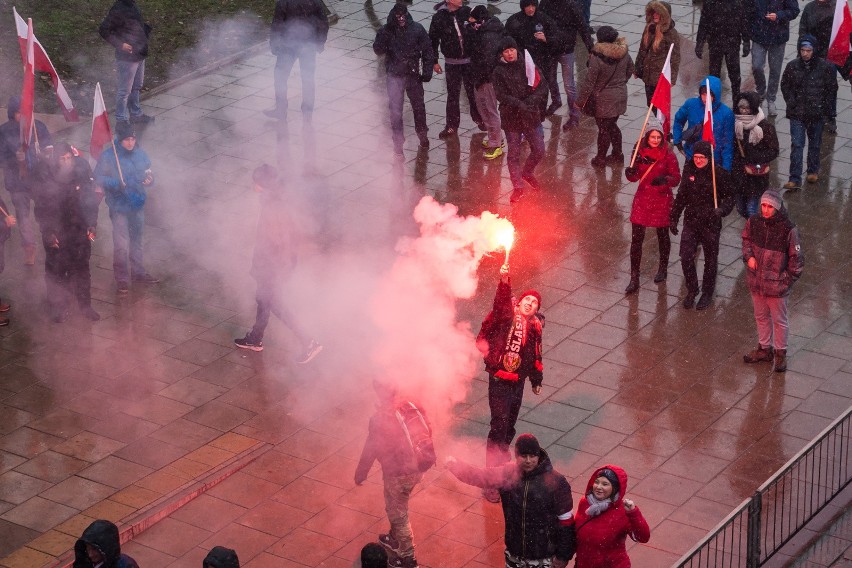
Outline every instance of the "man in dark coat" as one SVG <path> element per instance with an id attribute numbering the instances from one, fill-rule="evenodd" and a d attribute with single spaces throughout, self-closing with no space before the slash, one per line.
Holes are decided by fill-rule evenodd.
<path id="1" fill-rule="evenodd" d="M 99 27 L 99 35 L 115 48 L 117 75 L 117 86 L 115 119 L 119 122 L 148 123 L 155 119 L 143 113 L 140 104 L 140 90 L 144 83 L 145 63 L 149 48 L 149 37 L 152 27 L 144 21 L 142 14 L 135 0 L 116 0 Z"/>
<path id="2" fill-rule="evenodd" d="M 265 163 L 253 171 L 254 190 L 260 194 L 262 205 L 257 227 L 257 234 L 251 270 L 257 284 L 256 300 L 257 305 L 255 326 L 244 336 L 233 341 L 238 348 L 259 352 L 263 350 L 263 336 L 271 315 L 275 314 L 291 331 L 301 346 L 301 352 L 297 359 L 298 363 L 305 364 L 317 356 L 324 347 L 311 338 L 301 327 L 282 301 L 280 289 L 296 265 L 297 258 L 291 221 L 277 169 Z"/>
<path id="3" fill-rule="evenodd" d="M 715 174 L 716 198 L 714 202 L 714 184 L 712 167 L 710 163 L 712 148 L 708 142 L 702 140 L 694 143 L 692 160 L 685 164 L 680 183 L 670 216 L 670 229 L 674 236 L 678 234 L 677 226 L 682 212 L 684 214 L 683 233 L 680 245 L 680 255 L 687 293 L 682 306 L 688 310 L 694 306 L 699 310 L 707 309 L 712 301 L 718 265 L 719 242 L 722 226 L 721 219 L 733 210 L 734 199 L 729 172 L 717 164 Z M 704 252 L 704 266 L 700 300 L 694 303 L 699 291 L 696 267 L 697 248 L 700 243 Z"/>
<path id="4" fill-rule="evenodd" d="M 748 57 L 751 47 L 751 22 L 748 16 L 753 12 L 750 3 L 754 0 L 703 0 L 696 41 L 696 57 L 702 58 L 703 44 L 707 41 L 709 49 L 709 75 L 721 77 L 722 60 L 725 60 L 731 85 L 732 100 L 736 100 L 739 94 L 741 78 L 740 67 L 740 48 L 742 44 L 742 57 Z"/>
<path id="5" fill-rule="evenodd" d="M 548 566 L 564 568 L 575 552 L 576 538 L 572 511 L 573 501 L 570 485 L 564 476 L 554 469 L 547 453 L 532 434 L 525 433 L 519 436 L 515 444 L 516 460 L 492 467 L 478 468 L 458 461 L 451 457 L 447 457 L 447 467 L 460 481 L 478 487 L 496 489 L 500 493 L 505 525 L 504 533 L 506 566 Z"/>
<path id="6" fill-rule="evenodd" d="M 561 94 L 556 79 L 556 70 L 559 55 L 564 52 L 567 41 L 567 35 L 555 20 L 538 8 L 538 0 L 520 0 L 521 11 L 514 14 L 506 21 L 505 31 L 517 42 L 518 49 L 529 52 L 535 63 L 542 71 L 550 89 L 551 103 L 546 109 L 544 116 L 549 116 L 562 106 Z"/>
<path id="7" fill-rule="evenodd" d="M 751 6 L 745 5 L 749 12 L 747 17 L 751 23 L 752 57 L 752 71 L 759 96 L 767 101 L 767 115 L 771 117 L 778 115 L 775 103 L 784 60 L 784 52 L 789 36 L 789 24 L 798 16 L 800 11 L 797 0 L 752 0 Z M 768 57 L 769 79 L 767 84 L 764 68 Z"/>
<path id="8" fill-rule="evenodd" d="M 102 195 L 96 192 L 92 170 L 85 159 L 75 154 L 71 146 L 61 141 L 55 146 L 52 158 L 39 163 L 35 171 L 36 183 L 33 189 L 35 212 L 41 231 L 45 254 L 45 276 L 47 299 L 50 306 L 52 320 L 57 323 L 65 321 L 69 314 L 69 296 L 75 296 L 82 315 L 93 322 L 101 318 L 91 305 L 91 282 L 90 269 L 91 243 L 96 233 L 98 210 Z"/>
<path id="9" fill-rule="evenodd" d="M 393 146 L 395 155 L 402 158 L 404 141 L 402 116 L 404 97 L 407 93 L 414 115 L 415 129 L 422 147 L 429 147 L 428 130 L 426 119 L 423 83 L 431 80 L 434 66 L 437 61 L 429 36 L 423 26 L 415 22 L 403 4 L 396 4 L 390 11 L 386 23 L 377 33 L 373 46 L 376 55 L 385 56 L 385 65 Z"/>
<path id="10" fill-rule="evenodd" d="M 827 60 L 834 15 L 836 0 L 812 0 L 802 9 L 799 28 L 799 38 L 809 35 L 815 39 L 815 56 Z M 832 101 L 831 113 L 826 122 L 825 130 L 835 133 L 836 129 L 837 99 L 836 92 Z"/>
<path id="11" fill-rule="evenodd" d="M 484 124 L 477 107 L 474 92 L 474 86 L 470 72 L 471 52 L 465 41 L 463 31 L 471 12 L 469 7 L 462 6 L 462 0 L 443 0 L 436 5 L 429 29 L 429 34 L 436 60 L 433 69 L 436 74 L 446 73 L 447 98 L 446 105 L 446 126 L 438 135 L 442 139 L 457 135 L 460 122 L 460 96 L 462 83 L 469 102 L 471 118 L 484 131 Z M 444 55 L 445 63 L 444 69 L 437 61 L 439 51 Z"/>
<path id="12" fill-rule="evenodd" d="M 501 56 L 492 76 L 495 92 L 500 105 L 499 109 L 502 126 L 505 132 L 508 145 L 508 164 L 513 190 L 510 201 L 517 202 L 524 195 L 524 180 L 536 190 L 540 187 L 534 175 L 534 169 L 543 157 L 544 151 L 543 129 L 541 124 L 547 101 L 547 83 L 538 67 L 534 66 L 530 70 L 531 76 L 527 75 L 528 70 L 524 60 L 524 55 L 513 38 L 507 36 L 501 44 Z M 523 166 L 520 165 L 521 145 L 524 137 L 530 145 L 530 152 Z"/>
<path id="13" fill-rule="evenodd" d="M 121 552 L 119 533 L 118 527 L 113 523 L 107 520 L 96 520 L 87 527 L 80 538 L 76 541 L 74 549 L 75 556 L 73 568 L 139 568 L 135 560 L 131 557 Z"/>
<path id="14" fill-rule="evenodd" d="M 303 120 L 309 122 L 314 108 L 315 92 L 315 70 L 317 53 L 323 51 L 327 37 L 329 26 L 324 7 L 320 0 L 277 0 L 275 7 L 270 34 L 270 45 L 272 53 L 276 55 L 275 75 L 276 107 L 263 113 L 268 116 L 286 121 L 288 106 L 288 78 L 296 61 L 299 61 L 302 84 L 302 106 Z"/>
<path id="15" fill-rule="evenodd" d="M 20 97 L 14 96 L 9 99 L 7 109 L 8 121 L 0 127 L 0 166 L 3 170 L 5 187 L 9 193 L 20 231 L 25 264 L 31 266 L 35 263 L 35 229 L 31 213 L 32 203 L 31 187 L 32 183 L 30 176 L 41 152 L 49 153 L 52 148 L 52 137 L 47 127 L 41 120 L 35 119 L 35 133 L 38 144 L 30 144 L 25 153 L 22 148 L 20 129 Z"/>
<path id="16" fill-rule="evenodd" d="M 806 181 L 813 184 L 819 179 L 820 169 L 820 152 L 823 128 L 832 111 L 832 102 L 836 97 L 837 85 L 836 72 L 833 64 L 815 55 L 817 41 L 811 36 L 802 36 L 798 43 L 798 57 L 787 64 L 781 82 L 781 89 L 786 105 L 786 115 L 790 122 L 791 145 L 789 175 L 789 181 L 784 185 L 784 189 L 801 189 L 804 147 L 807 136 L 808 147 Z"/>
<path id="17" fill-rule="evenodd" d="M 474 8 L 465 28 L 465 40 L 471 57 L 470 74 L 473 83 L 477 109 L 487 130 L 487 137 L 483 142 L 484 147 L 483 154 L 485 159 L 491 160 L 503 155 L 502 127 L 498 107 L 498 103 L 492 80 L 492 73 L 500 56 L 500 46 L 505 34 L 503 25 L 497 17 L 489 14 L 486 6 L 480 5 Z"/>

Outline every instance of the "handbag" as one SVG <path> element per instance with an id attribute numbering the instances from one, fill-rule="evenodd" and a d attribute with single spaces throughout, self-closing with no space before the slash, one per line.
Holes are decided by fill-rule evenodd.
<path id="1" fill-rule="evenodd" d="M 771 165 L 768 163 L 764 164 L 756 163 L 745 163 L 743 167 L 746 174 L 753 176 L 765 176 L 769 174 L 771 170 Z M 737 138 L 737 142 L 741 156 L 745 159 L 745 153 L 741 141 Z"/>
<path id="2" fill-rule="evenodd" d="M 588 116 L 594 117 L 596 113 L 597 101 L 597 96 L 599 92 L 603 90 L 610 81 L 611 81 L 618 69 L 618 63 L 615 63 L 613 71 L 608 79 L 603 84 L 600 89 L 593 89 L 592 93 L 589 95 L 580 107 L 582 113 Z"/>

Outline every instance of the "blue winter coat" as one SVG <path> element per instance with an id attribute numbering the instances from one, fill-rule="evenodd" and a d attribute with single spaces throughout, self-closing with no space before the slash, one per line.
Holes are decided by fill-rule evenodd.
<path id="1" fill-rule="evenodd" d="M 698 89 L 705 84 L 705 80 L 709 80 L 710 89 L 714 96 L 713 107 L 713 129 L 715 141 L 714 157 L 717 164 L 729 171 L 731 170 L 734 151 L 734 125 L 735 121 L 733 111 L 721 102 L 721 82 L 719 78 L 713 76 L 709 76 L 698 85 Z M 684 129 L 703 124 L 704 116 L 704 104 L 699 95 L 685 101 L 675 115 L 672 128 L 673 142 L 677 144 L 682 142 Z M 691 160 L 693 154 L 692 145 L 683 144 L 686 157 Z"/>
<path id="2" fill-rule="evenodd" d="M 137 144 L 132 151 L 128 151 L 122 146 L 120 141 L 116 139 L 115 144 L 125 186 L 122 188 L 114 151 L 112 147 L 105 149 L 99 159 L 94 172 L 97 184 L 104 189 L 106 202 L 111 212 L 123 213 L 140 209 L 144 206 L 146 199 L 146 188 L 143 184 L 143 180 L 147 177 L 146 170 L 151 169 L 151 161 L 145 152 Z"/>
<path id="3" fill-rule="evenodd" d="M 750 14 L 752 41 L 765 46 L 785 44 L 789 41 L 789 23 L 799 15 L 800 11 L 797 0 L 753 0 L 753 12 Z M 775 13 L 778 18 L 773 22 L 764 17 L 769 13 Z"/>

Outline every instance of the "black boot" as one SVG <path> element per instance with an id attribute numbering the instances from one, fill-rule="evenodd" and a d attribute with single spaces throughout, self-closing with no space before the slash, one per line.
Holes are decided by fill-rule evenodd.
<path id="1" fill-rule="evenodd" d="M 632 271 L 630 280 L 628 285 L 625 289 L 625 294 L 629 295 L 634 293 L 638 291 L 639 287 L 639 271 Z"/>
<path id="2" fill-rule="evenodd" d="M 786 349 L 778 349 L 774 350 L 773 365 L 773 370 L 776 372 L 784 372 L 787 370 L 787 366 Z"/>
<path id="3" fill-rule="evenodd" d="M 661 283 L 667 279 L 667 263 L 662 261 L 661 261 L 659 266 L 658 271 L 654 278 L 654 283 Z"/>

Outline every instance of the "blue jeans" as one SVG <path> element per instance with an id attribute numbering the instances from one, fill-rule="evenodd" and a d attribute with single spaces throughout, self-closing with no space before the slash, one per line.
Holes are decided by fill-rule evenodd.
<path id="1" fill-rule="evenodd" d="M 116 109 L 115 113 L 116 121 L 128 121 L 130 116 L 141 116 L 143 112 L 140 105 L 140 90 L 144 82 L 145 60 L 139 61 L 132 61 L 116 60 L 117 76 Z"/>
<path id="2" fill-rule="evenodd" d="M 115 282 L 128 282 L 131 275 L 142 275 L 146 273 L 143 262 L 143 241 L 144 213 L 142 209 L 122 212 L 109 211 L 113 232 L 114 256 L 113 266 Z"/>
<path id="3" fill-rule="evenodd" d="M 519 189 L 524 188 L 523 177 L 533 174 L 535 168 L 542 158 L 545 150 L 543 132 L 543 128 L 540 124 L 536 127 L 517 132 L 505 131 L 508 150 L 508 166 L 513 188 Z M 530 152 L 522 168 L 520 162 L 523 135 L 530 145 Z"/>
<path id="4" fill-rule="evenodd" d="M 765 46 L 753 41 L 751 54 L 752 60 L 752 70 L 758 95 L 770 102 L 775 102 L 780 82 L 782 68 L 786 44 L 771 45 Z M 769 83 L 767 88 L 766 78 L 764 72 L 764 67 L 768 57 L 769 67 Z"/>
<path id="5" fill-rule="evenodd" d="M 276 111 L 286 113 L 288 106 L 288 78 L 297 59 L 299 61 L 302 86 L 302 102 L 301 109 L 303 113 L 309 113 L 314 110 L 315 92 L 316 49 L 312 44 L 298 49 L 286 49 L 277 56 L 274 72 L 274 79 L 276 95 Z"/>
<path id="6" fill-rule="evenodd" d="M 745 169 L 741 168 L 735 171 L 733 178 L 737 187 L 736 207 L 739 214 L 743 217 L 747 219 L 759 212 L 759 204 L 762 194 L 768 189 L 769 181 L 769 176 L 757 176 L 745 174 Z"/>
<path id="7" fill-rule="evenodd" d="M 791 145 L 789 180 L 794 182 L 802 183 L 803 157 L 806 136 L 808 141 L 807 168 L 807 174 L 818 174 L 820 169 L 820 151 L 823 127 L 825 123 L 823 118 L 805 121 L 790 119 Z"/>
<path id="8" fill-rule="evenodd" d="M 575 106 L 576 100 L 575 61 L 575 54 L 572 52 L 563 54 L 558 57 L 558 61 L 561 66 L 563 83 L 566 96 L 566 100 L 569 110 L 569 117 L 572 122 L 579 122 L 580 118 L 580 110 Z"/>
<path id="9" fill-rule="evenodd" d="M 403 113 L 404 95 L 407 94 L 412 106 L 414 116 L 415 130 L 418 134 L 424 134 L 428 132 L 425 105 L 424 88 L 419 76 L 403 76 L 387 74 L 387 89 L 389 101 L 390 120 L 393 143 L 395 148 L 400 151 L 404 142 L 403 125 Z"/>

